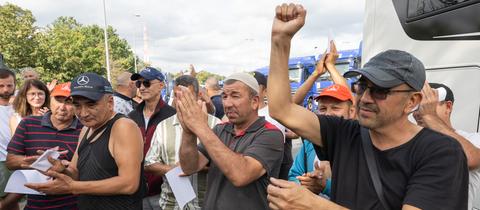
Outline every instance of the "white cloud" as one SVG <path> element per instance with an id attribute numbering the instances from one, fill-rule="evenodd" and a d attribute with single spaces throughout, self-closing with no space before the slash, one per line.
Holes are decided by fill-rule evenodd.
<path id="1" fill-rule="evenodd" d="M 164 70 L 175 72 L 187 68 L 190 63 L 194 64 L 198 70 L 204 69 L 220 74 L 227 75 L 235 71 L 251 70 L 268 65 L 270 45 L 270 30 L 275 6 L 283 2 L 278 0 L 271 1 L 237 0 L 224 1 L 218 0 L 192 1 L 183 0 L 169 1 L 141 0 L 134 1 L 126 0 L 106 0 L 108 24 L 116 28 L 121 37 L 126 38 L 133 47 L 135 37 L 137 56 L 143 58 L 143 24 L 147 27 L 150 60 L 154 66 L 158 66 Z M 310 55 L 321 52 L 326 46 L 329 31 L 333 32 L 339 49 L 356 48 L 361 40 L 364 0 L 347 0 L 331 1 L 323 0 L 317 1 L 306 0 L 295 2 L 303 4 L 307 11 L 307 21 L 304 27 L 293 40 L 291 56 Z M 72 16 L 83 24 L 97 24 L 103 26 L 103 5 L 101 0 L 86 0 L 78 1 L 56 0 L 18 0 L 10 2 L 32 11 L 37 20 L 37 25 L 42 27 L 50 23 L 59 16 Z M 0 0 L 1 5 L 7 1 Z M 141 17 L 134 16 L 139 13 Z"/>

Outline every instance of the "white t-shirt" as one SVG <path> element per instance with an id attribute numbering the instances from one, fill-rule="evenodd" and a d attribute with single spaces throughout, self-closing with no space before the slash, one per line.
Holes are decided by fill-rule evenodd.
<path id="1" fill-rule="evenodd" d="M 477 169 L 470 170 L 469 173 L 469 191 L 468 206 L 468 210 L 475 209 L 480 209 L 480 168 L 475 168 Z M 469 133 L 464 131 L 458 130 L 456 130 L 457 133 L 465 138 L 478 148 L 480 148 L 480 134 L 478 133 Z"/>
<path id="2" fill-rule="evenodd" d="M 268 106 L 266 106 L 258 110 L 258 115 L 264 117 L 266 121 L 276 126 L 282 133 L 285 139 L 285 132 L 286 130 L 285 126 L 284 126 L 277 121 L 272 118 L 269 114 Z"/>
<path id="3" fill-rule="evenodd" d="M 0 104 L 0 161 L 4 161 L 6 160 L 7 150 L 8 144 L 11 139 L 11 134 L 9 126 L 9 120 L 14 111 L 12 107 L 10 106 L 1 106 Z"/>

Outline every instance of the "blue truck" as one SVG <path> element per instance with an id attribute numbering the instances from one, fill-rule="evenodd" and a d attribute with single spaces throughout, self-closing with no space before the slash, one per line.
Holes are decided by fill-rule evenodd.
<path id="1" fill-rule="evenodd" d="M 291 90 L 293 95 L 297 90 L 304 82 L 315 70 L 316 64 L 318 60 L 322 55 L 317 56 L 311 55 L 313 56 L 293 57 L 289 59 L 289 72 L 290 84 Z M 350 70 L 360 68 L 361 60 L 361 49 L 354 49 L 350 50 L 338 51 L 339 57 L 336 62 L 336 67 L 340 74 L 342 74 Z M 303 106 L 310 110 L 315 111 L 318 105 L 314 98 L 325 88 L 333 84 L 329 77 L 331 76 L 327 73 L 318 78 L 313 87 L 309 91 L 303 102 Z M 268 76 L 269 67 L 267 66 L 255 70 Z M 346 80 L 350 84 L 353 82 L 354 78 L 350 78 Z"/>

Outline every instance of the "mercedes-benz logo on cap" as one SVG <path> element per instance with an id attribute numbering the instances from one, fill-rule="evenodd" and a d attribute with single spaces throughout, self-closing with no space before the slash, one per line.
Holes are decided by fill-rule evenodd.
<path id="1" fill-rule="evenodd" d="M 85 85 L 89 83 L 89 78 L 86 76 L 81 76 L 77 79 L 77 83 L 80 85 Z"/>

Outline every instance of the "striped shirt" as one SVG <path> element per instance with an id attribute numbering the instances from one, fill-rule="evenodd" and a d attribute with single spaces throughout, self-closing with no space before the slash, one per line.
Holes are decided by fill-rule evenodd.
<path id="1" fill-rule="evenodd" d="M 158 124 L 152 139 L 150 148 L 147 153 L 145 159 L 145 166 L 150 165 L 155 163 L 159 163 L 172 166 L 179 162 L 179 151 L 181 140 L 182 129 L 176 115 L 176 114 L 164 120 Z M 201 172 L 190 176 L 190 179 L 197 194 L 197 198 L 186 204 L 183 210 L 189 210 L 200 209 L 201 203 L 198 202 L 203 200 L 206 184 L 206 173 Z M 164 177 L 164 181 L 161 187 L 162 188 L 159 203 L 162 210 L 180 210 L 167 179 Z M 211 128 L 222 121 L 212 115 L 208 115 L 208 123 Z"/>
<path id="2" fill-rule="evenodd" d="M 12 139 L 9 144 L 7 150 L 9 154 L 22 155 L 28 156 L 37 155 L 36 150 L 46 150 L 59 145 L 60 151 L 68 150 L 69 152 L 65 155 L 61 155 L 59 159 L 71 160 L 75 152 L 77 146 L 78 138 L 82 125 L 75 117 L 70 126 L 62 130 L 57 130 L 53 125 L 50 119 L 51 115 L 51 111 L 42 116 L 29 116 L 24 118 L 19 124 Z M 28 195 L 25 210 L 51 209 L 66 210 L 77 209 L 77 197 L 72 195 Z"/>

